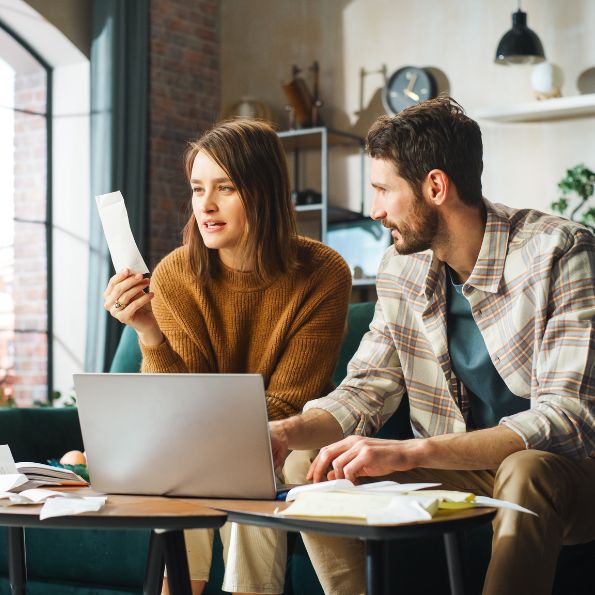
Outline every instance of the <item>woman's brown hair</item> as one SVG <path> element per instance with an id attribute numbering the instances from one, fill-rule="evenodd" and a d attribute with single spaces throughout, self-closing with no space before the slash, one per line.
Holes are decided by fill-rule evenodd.
<path id="1" fill-rule="evenodd" d="M 253 272 L 264 282 L 268 282 L 278 276 L 295 268 L 297 260 L 297 236 L 295 216 L 291 200 L 288 169 L 284 151 L 278 135 L 268 124 L 260 121 L 239 119 L 224 122 L 215 126 L 189 145 L 185 155 L 185 168 L 187 177 L 190 182 L 193 163 L 197 154 L 202 150 L 223 169 L 237 189 L 245 209 L 247 221 L 247 231 L 243 239 L 242 252 L 253 265 Z M 184 228 L 183 241 L 187 248 L 191 268 L 201 282 L 216 277 L 219 265 L 217 250 L 208 249 L 204 244 L 193 212 Z"/>

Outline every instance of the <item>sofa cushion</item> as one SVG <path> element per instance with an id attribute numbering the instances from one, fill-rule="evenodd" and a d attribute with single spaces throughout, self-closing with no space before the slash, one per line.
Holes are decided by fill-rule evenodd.
<path id="1" fill-rule="evenodd" d="M 109 371 L 113 373 L 135 373 L 140 371 L 142 356 L 138 340 L 138 336 L 133 328 L 129 326 L 125 326 L 112 361 L 111 366 Z"/>

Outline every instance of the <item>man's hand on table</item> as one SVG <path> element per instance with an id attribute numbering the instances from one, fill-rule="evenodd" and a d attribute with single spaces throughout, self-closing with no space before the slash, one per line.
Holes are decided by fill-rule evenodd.
<path id="1" fill-rule="evenodd" d="M 306 479 L 316 482 L 335 479 L 348 479 L 354 483 L 358 477 L 369 477 L 384 476 L 397 471 L 405 471 L 418 466 L 417 457 L 422 441 L 417 439 L 398 441 L 364 437 L 360 436 L 350 436 L 342 440 L 322 448 L 310 468 Z"/>
<path id="2" fill-rule="evenodd" d="M 359 477 L 377 477 L 418 467 L 442 469 L 496 469 L 507 456 L 526 447 L 522 438 L 516 433 L 504 425 L 491 428 L 468 432 L 445 434 L 428 438 L 401 440 L 389 440 L 356 436 L 351 436 L 323 448 L 313 462 L 308 474 L 307 479 L 317 482 L 327 479 L 340 479 L 344 478 L 354 481 Z"/>

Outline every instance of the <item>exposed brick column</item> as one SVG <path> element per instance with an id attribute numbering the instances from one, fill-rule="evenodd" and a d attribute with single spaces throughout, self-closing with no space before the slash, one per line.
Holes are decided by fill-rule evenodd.
<path id="1" fill-rule="evenodd" d="M 219 18 L 219 0 L 151 0 L 150 26 L 149 125 L 148 184 L 148 209 L 147 244 L 151 269 L 168 252 L 180 245 L 182 228 L 187 218 L 190 192 L 184 176 L 182 158 L 187 141 L 197 136 L 216 121 L 219 108 L 218 36 Z"/>
<path id="2" fill-rule="evenodd" d="M 27 113 L 15 112 L 14 183 L 14 201 L 15 217 L 13 294 L 14 306 L 14 398 L 19 406 L 31 405 L 35 400 L 45 401 L 47 397 L 47 279 L 46 230 L 46 170 L 47 166 L 46 143 L 46 117 Z M 15 78 L 15 106 L 19 109 L 44 114 L 46 109 L 46 71 L 37 71 L 32 73 L 17 74 Z M 33 221 L 37 223 L 20 222 L 20 220 Z"/>

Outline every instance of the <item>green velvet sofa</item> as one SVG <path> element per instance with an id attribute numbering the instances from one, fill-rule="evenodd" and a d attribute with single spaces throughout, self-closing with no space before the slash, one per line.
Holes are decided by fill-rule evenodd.
<path id="1" fill-rule="evenodd" d="M 131 593 L 141 594 L 148 549 L 148 531 L 27 529 L 26 536 L 28 575 L 28 594 L 33 595 L 121 595 Z M 17 461 L 31 460 L 41 462 L 58 457 L 67 450 L 83 448 L 76 408 L 33 408 L 29 409 L 0 409 L 0 442 L 9 444 Z M 401 593 L 442 595 L 449 592 L 447 570 L 442 541 L 438 538 L 432 540 L 404 540 L 390 544 L 393 563 L 391 570 Z M 555 595 L 595 593 L 592 569 L 595 562 L 595 542 L 583 546 L 565 547 L 559 560 Z M 289 550 L 285 593 L 292 595 L 323 595 L 299 535 L 288 534 Z M 467 534 L 464 557 L 468 593 L 480 593 L 490 553 L 490 529 L 482 528 Z M 347 331 L 334 375 L 335 382 L 339 382 L 344 376 L 347 363 L 356 349 L 373 315 L 374 303 L 350 304 Z M 111 372 L 134 372 L 139 370 L 140 354 L 135 333 L 126 327 L 113 361 Z M 407 400 L 380 433 L 381 437 L 404 438 L 410 435 Z M 206 594 L 220 593 L 223 571 L 220 541 L 216 539 L 211 577 Z M 7 571 L 6 530 L 0 528 L 0 595 L 10 594 Z"/>

